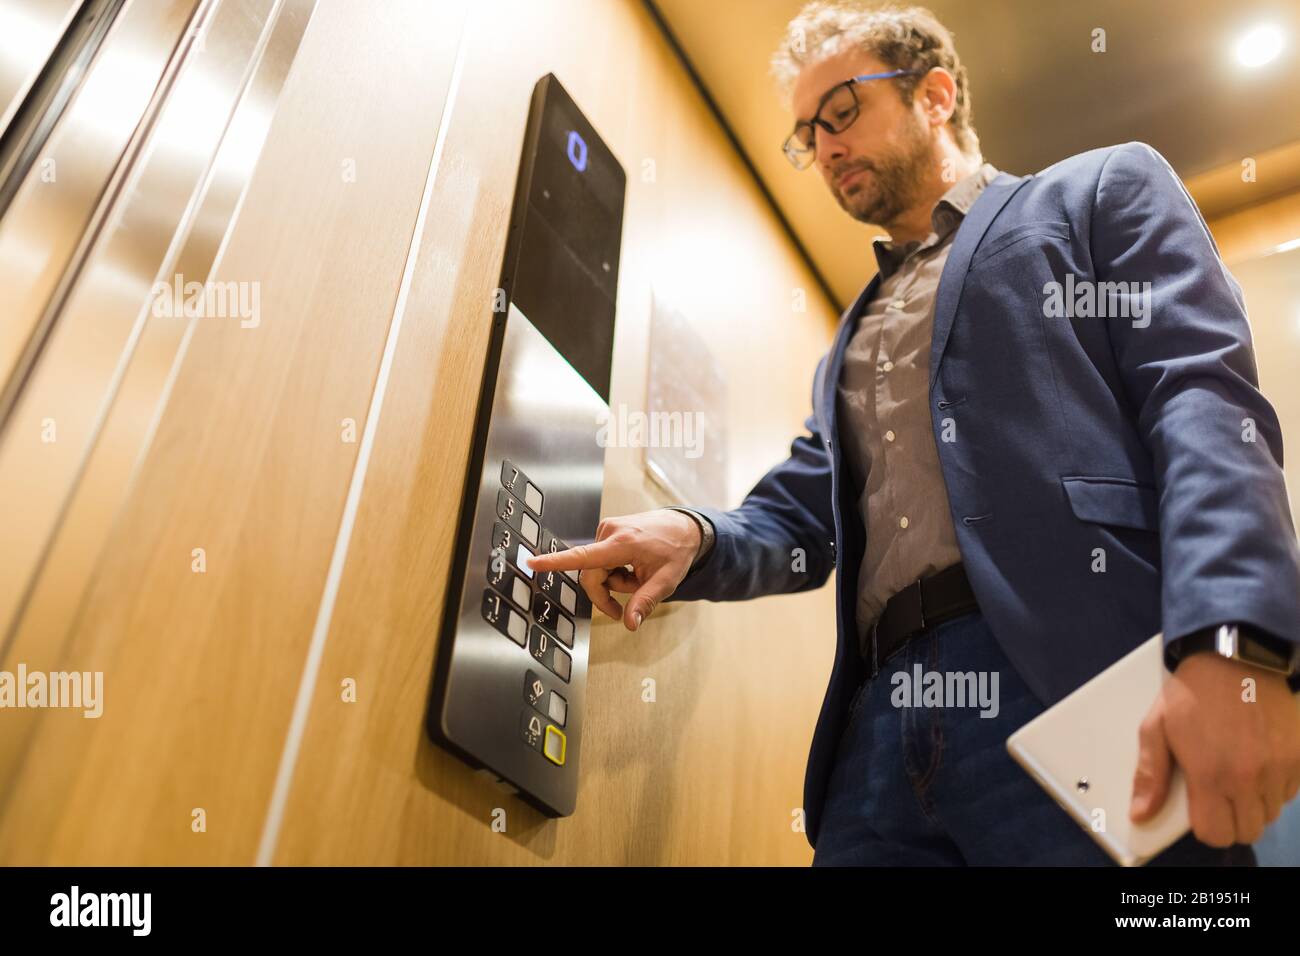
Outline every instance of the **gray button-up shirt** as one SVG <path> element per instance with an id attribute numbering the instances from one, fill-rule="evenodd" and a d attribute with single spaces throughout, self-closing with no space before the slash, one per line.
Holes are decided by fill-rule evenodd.
<path id="1" fill-rule="evenodd" d="M 914 581 L 961 561 L 940 465 L 928 400 L 928 382 L 936 291 L 956 230 L 985 186 L 999 173 L 988 163 L 953 186 L 936 205 L 932 215 L 932 232 L 923 240 L 899 244 L 877 238 L 873 246 L 882 280 L 876 296 L 866 304 L 846 349 L 838 393 L 838 421 L 843 450 L 867 532 L 864 559 L 859 572 L 856 617 L 860 646 L 867 650 L 870 629 L 889 597 Z"/>

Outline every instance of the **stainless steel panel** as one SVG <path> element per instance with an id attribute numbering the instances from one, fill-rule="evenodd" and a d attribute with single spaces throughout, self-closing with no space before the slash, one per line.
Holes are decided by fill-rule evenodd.
<path id="1" fill-rule="evenodd" d="M 597 441 L 598 426 L 609 414 L 607 405 L 513 303 L 509 307 L 481 469 L 452 647 L 442 647 L 441 672 L 431 714 L 438 722 L 429 728 L 515 787 L 553 816 L 572 814 L 576 804 L 590 633 L 590 604 L 580 595 L 572 658 L 572 676 L 567 683 L 543 667 L 531 654 L 488 624 L 482 614 L 483 593 L 486 586 L 503 460 L 512 460 L 544 493 L 542 525 L 569 546 L 589 542 L 599 520 L 604 472 L 604 449 Z M 566 764 L 558 767 L 523 741 L 520 719 L 530 706 L 524 697 L 525 673 L 531 670 L 541 675 L 548 689 L 558 690 L 568 701 Z"/>
<path id="2" fill-rule="evenodd" d="M 0 135 L 4 132 L 49 59 L 67 27 L 81 7 L 83 0 L 0 0 Z"/>

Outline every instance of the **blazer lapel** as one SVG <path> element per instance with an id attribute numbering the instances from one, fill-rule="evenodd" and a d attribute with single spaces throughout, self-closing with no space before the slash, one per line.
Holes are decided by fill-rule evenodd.
<path id="1" fill-rule="evenodd" d="M 936 295 L 933 323 L 929 390 L 933 390 L 942 358 L 957 311 L 965 278 L 974 252 L 997 214 L 1015 193 L 1029 178 L 1000 173 L 983 190 L 959 227 L 940 279 Z"/>

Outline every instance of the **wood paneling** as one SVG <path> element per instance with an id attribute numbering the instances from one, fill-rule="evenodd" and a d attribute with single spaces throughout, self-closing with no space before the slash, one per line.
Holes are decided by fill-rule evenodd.
<path id="1" fill-rule="evenodd" d="M 831 590 L 738 604 L 665 605 L 637 635 L 598 615 L 593 632 L 578 810 L 572 817 L 554 822 L 500 791 L 425 739 L 422 722 L 477 388 L 531 87 L 545 72 L 554 71 L 626 167 L 628 183 L 611 405 L 643 408 L 651 285 L 676 300 L 723 360 L 729 380 L 730 490 L 733 504 L 788 448 L 809 408 L 812 370 L 826 347 L 835 319 L 640 4 L 629 2 L 501 3 L 479 6 L 470 20 L 466 64 L 429 219 L 438 225 L 422 256 L 392 378 L 276 859 L 280 863 L 806 863 L 812 856 L 804 835 L 791 830 L 792 811 L 801 804 L 804 762 L 835 645 Z M 639 449 L 610 448 L 603 513 L 620 515 L 670 503 L 642 472 Z M 342 703 L 339 685 L 350 676 L 359 685 L 359 702 Z M 809 312 L 792 312 L 795 288 L 806 290 Z M 506 832 L 491 829 L 496 807 L 506 809 Z M 642 702 L 646 679 L 656 681 L 657 701 Z"/>
<path id="2" fill-rule="evenodd" d="M 59 662 L 62 668 L 104 672 L 104 715 L 93 721 L 63 710 L 43 713 L 17 778 L 9 782 L 0 825 L 0 859 L 7 863 L 250 863 L 254 856 L 357 447 L 341 440 L 340 419 L 364 416 L 392 310 L 436 131 L 460 17 L 455 8 L 409 0 L 387 2 L 385 16 L 365 15 L 358 5 L 336 0 L 321 4 L 308 30 L 216 279 L 260 283 L 260 322 L 244 329 L 237 319 L 207 318 L 198 322 L 162 418 Z M 192 832 L 191 811 L 206 811 L 207 832 Z M 192 551 L 206 553 L 206 573 L 192 571 Z"/>
<path id="3" fill-rule="evenodd" d="M 0 861 L 48 863 L 253 863 L 266 820 L 359 447 L 341 440 L 341 419 L 364 426 L 433 147 L 463 17 L 468 17 L 464 64 L 347 557 L 272 858 L 279 863 L 807 864 L 812 850 L 791 825 L 835 644 L 832 590 L 738 604 L 666 605 L 635 635 L 600 617 L 594 630 L 578 813 L 560 821 L 545 818 L 426 740 L 423 717 L 485 343 L 532 86 L 546 71 L 557 74 L 629 172 L 611 405 L 643 408 L 651 289 L 661 290 L 695 322 L 729 376 L 730 505 L 787 451 L 809 409 L 811 376 L 836 319 L 639 0 L 499 0 L 463 4 L 386 1 L 382 17 L 345 0 L 322 0 L 304 42 L 216 278 L 261 281 L 260 327 L 201 321 L 72 632 L 62 667 L 105 671 L 105 715 L 97 721 L 54 710 L 43 714 L 0 814 Z M 609 448 L 603 510 L 611 516 L 671 503 L 643 472 L 640 448 Z M 191 810 L 207 810 L 207 833 L 191 832 Z M 207 573 L 191 571 L 191 549 L 206 549 Z M 358 701 L 341 700 L 343 679 L 356 680 Z M 507 810 L 506 832 L 492 830 L 494 807 Z M 642 700 L 645 680 L 656 682 L 656 702 Z M 355 183 L 340 173 L 355 160 Z"/>

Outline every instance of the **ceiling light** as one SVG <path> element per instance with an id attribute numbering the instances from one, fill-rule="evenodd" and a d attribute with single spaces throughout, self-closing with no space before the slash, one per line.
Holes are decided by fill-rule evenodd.
<path id="1" fill-rule="evenodd" d="M 1281 29 L 1274 25 L 1268 24 L 1253 28 L 1240 37 L 1235 46 L 1235 57 L 1241 65 L 1250 68 L 1260 67 L 1275 59 L 1280 53 L 1284 45 L 1284 37 Z"/>

